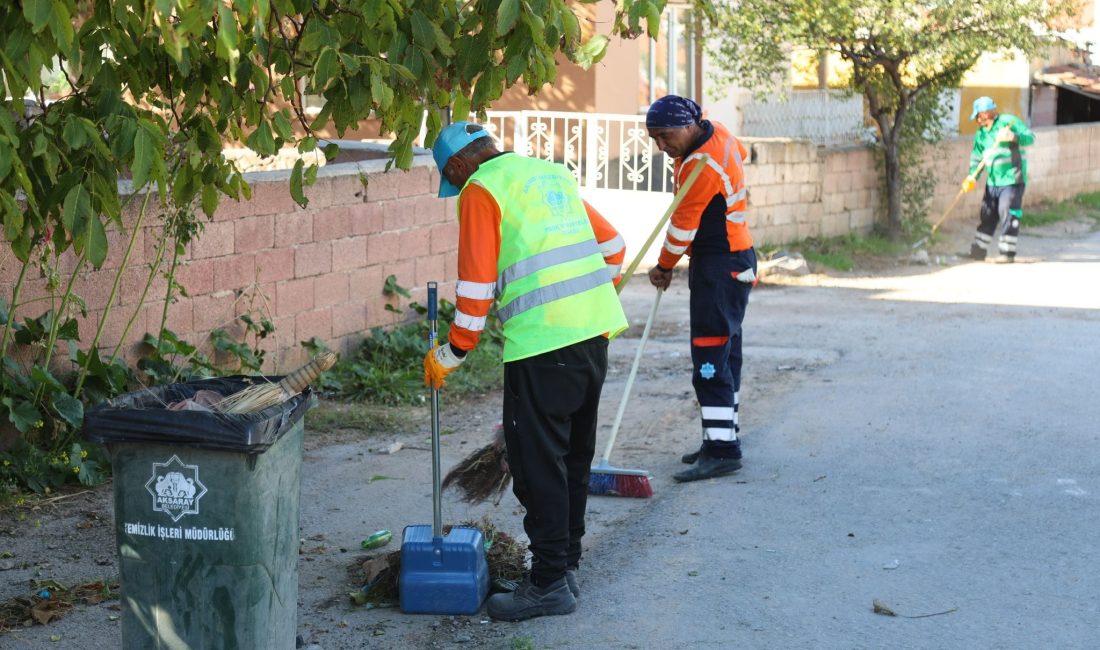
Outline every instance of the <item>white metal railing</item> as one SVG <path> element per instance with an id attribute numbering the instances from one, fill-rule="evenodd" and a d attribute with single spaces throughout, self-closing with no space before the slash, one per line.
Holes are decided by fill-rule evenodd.
<path id="1" fill-rule="evenodd" d="M 663 193 L 672 191 L 672 159 L 655 148 L 646 129 L 643 116 L 533 111 L 488 111 L 485 125 L 505 150 L 513 150 L 521 155 L 534 156 L 563 164 L 571 171 L 583 189 L 620 190 Z"/>
<path id="2" fill-rule="evenodd" d="M 864 140 L 867 130 L 864 126 L 863 97 L 858 95 L 849 97 L 843 94 L 824 90 L 792 91 L 785 102 L 763 102 L 749 101 L 743 105 L 743 135 L 749 137 L 784 137 L 809 139 L 819 144 L 840 144 Z"/>

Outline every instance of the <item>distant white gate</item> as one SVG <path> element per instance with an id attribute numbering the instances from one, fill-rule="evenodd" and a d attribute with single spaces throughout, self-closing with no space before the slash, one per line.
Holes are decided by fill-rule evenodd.
<path id="1" fill-rule="evenodd" d="M 644 116 L 543 111 L 488 111 L 485 125 L 498 141 L 502 149 L 563 164 L 577 179 L 583 197 L 609 220 L 626 240 L 628 261 L 632 261 L 671 202 L 673 196 L 672 159 L 655 148 L 645 126 Z M 658 239 L 642 260 L 649 265 L 655 263 L 663 240 Z"/>
<path id="2" fill-rule="evenodd" d="M 583 189 L 626 190 L 648 192 L 672 192 L 672 160 L 656 149 L 648 135 L 643 116 L 542 111 L 489 111 L 487 126 L 504 148 L 521 154 L 561 163 L 569 169 Z"/>

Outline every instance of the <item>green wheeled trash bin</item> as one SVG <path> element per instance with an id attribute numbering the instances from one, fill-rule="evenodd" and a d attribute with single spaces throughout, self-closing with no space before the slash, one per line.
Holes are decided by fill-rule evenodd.
<path id="1" fill-rule="evenodd" d="M 202 389 L 228 395 L 249 386 L 252 378 L 228 377 L 163 386 L 128 393 L 90 409 L 85 416 L 85 437 L 106 446 L 113 466 L 115 532 L 120 562 L 122 648 L 126 650 L 289 650 L 295 647 L 297 620 L 300 474 L 303 442 L 303 415 L 314 401 L 308 390 L 282 403 L 254 413 L 224 414 L 206 410 L 171 410 L 167 405 L 186 403 Z"/>

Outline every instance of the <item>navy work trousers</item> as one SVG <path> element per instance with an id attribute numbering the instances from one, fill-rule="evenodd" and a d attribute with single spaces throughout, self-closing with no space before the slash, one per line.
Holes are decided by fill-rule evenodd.
<path id="1" fill-rule="evenodd" d="M 727 253 L 692 256 L 689 268 L 691 353 L 693 368 L 692 381 L 701 410 L 704 450 L 712 457 L 740 457 L 739 425 L 738 420 L 742 362 L 742 325 L 752 284 L 737 279 L 737 275 L 749 269 L 756 270 L 756 258 L 754 249 Z"/>
<path id="2" fill-rule="evenodd" d="M 1014 256 L 1016 252 L 1025 185 L 1021 183 L 1007 186 L 986 186 L 980 212 L 980 222 L 976 230 L 973 247 L 982 251 L 979 255 L 983 258 L 994 236 L 998 235 L 998 250 L 1000 254 Z"/>
<path id="3" fill-rule="evenodd" d="M 600 336 L 556 350 L 505 364 L 504 377 L 503 427 L 514 493 L 526 510 L 524 524 L 533 557 L 531 579 L 536 586 L 545 586 L 562 577 L 567 567 L 577 565 L 581 556 L 581 539 L 585 532 L 585 513 L 591 464 L 594 456 L 599 400 L 606 374 L 608 339 Z"/>

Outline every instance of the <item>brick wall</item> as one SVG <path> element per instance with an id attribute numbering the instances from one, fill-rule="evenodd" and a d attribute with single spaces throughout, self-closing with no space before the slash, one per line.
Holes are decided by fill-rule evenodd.
<path id="1" fill-rule="evenodd" d="M 852 232 L 867 233 L 883 214 L 877 155 L 870 148 L 859 146 L 826 148 L 804 141 L 747 138 L 745 142 L 751 149 L 750 164 L 745 168 L 750 200 L 750 226 L 757 242 L 780 244 L 809 237 L 832 237 Z M 1029 179 L 1024 208 L 1046 200 L 1061 200 L 1086 191 L 1100 191 L 1100 124 L 1035 128 L 1036 142 L 1028 151 Z M 927 163 L 936 183 L 930 207 L 932 218 L 938 217 L 956 195 L 961 181 L 966 175 L 972 139 L 959 138 L 941 143 L 927 154 Z M 981 190 L 965 196 L 955 209 L 956 219 L 963 212 L 976 210 L 980 203 Z"/>
<path id="2" fill-rule="evenodd" d="M 388 303 L 403 308 L 410 299 L 382 295 L 384 279 L 391 274 L 423 304 L 428 280 L 440 281 L 440 297 L 453 301 L 457 267 L 457 228 L 454 199 L 436 199 L 439 176 L 429 155 L 419 155 L 410 170 L 384 172 L 385 161 L 367 161 L 322 167 L 307 208 L 298 208 L 289 195 L 286 171 L 249 174 L 254 198 L 242 203 L 227 200 L 184 256 L 176 276 L 190 296 L 169 305 L 167 326 L 190 342 L 209 347 L 209 333 L 219 326 L 233 331 L 237 317 L 250 309 L 270 315 L 276 327 L 275 337 L 265 343 L 277 365 L 267 370 L 285 370 L 305 360 L 299 342 L 317 336 L 339 351 L 349 351 L 372 326 L 395 324 L 400 317 L 385 309 Z M 780 244 L 808 237 L 868 232 L 881 213 L 877 166 L 872 150 L 864 147 L 822 148 L 803 141 L 747 139 L 753 153 L 746 172 L 750 195 L 750 225 L 758 242 Z M 1036 129 L 1037 141 L 1030 151 L 1031 177 L 1024 206 L 1047 199 L 1063 199 L 1085 191 L 1100 191 L 1100 124 Z M 151 214 L 139 232 L 99 345 L 110 350 L 121 340 L 127 321 L 135 319 L 121 351 L 133 359 L 143 334 L 159 326 L 165 283 L 158 277 L 142 307 L 138 307 L 162 220 Z M 75 280 L 75 290 L 86 302 L 89 316 L 80 318 L 81 343 L 89 344 L 109 296 L 129 238 L 114 230 L 109 235 L 110 255 L 102 270 L 82 272 Z M 955 196 L 966 171 L 970 139 L 945 142 L 929 155 L 937 185 L 931 208 L 937 216 Z M 21 297 L 20 319 L 41 314 L 49 306 L 46 279 L 33 270 Z M 10 296 L 19 269 L 11 257 L 0 259 L 0 295 Z M 973 192 L 956 209 L 957 213 L 976 210 L 981 192 Z M 74 266 L 71 254 L 64 255 L 57 266 L 64 281 Z M 130 233 L 138 218 L 132 208 L 123 218 Z"/>
<path id="3" fill-rule="evenodd" d="M 316 184 L 307 190 L 309 205 L 303 209 L 290 198 L 287 172 L 264 172 L 248 174 L 253 199 L 239 202 L 224 198 L 213 221 L 201 217 L 205 229 L 184 254 L 175 275 L 188 294 L 168 306 L 167 327 L 210 354 L 209 334 L 219 327 L 240 335 L 239 316 L 249 310 L 272 318 L 276 335 L 263 343 L 276 370 L 286 370 L 306 360 L 298 342 L 317 336 L 339 351 L 348 352 L 372 326 L 396 324 L 402 318 L 386 309 L 387 303 L 403 309 L 411 299 L 424 304 L 428 280 L 440 282 L 440 297 L 453 301 L 457 267 L 457 226 L 454 199 L 438 200 L 438 174 L 429 155 L 419 155 L 410 170 L 384 172 L 385 160 L 331 165 L 320 169 Z M 165 228 L 161 216 L 150 210 L 138 235 L 99 343 L 109 353 L 120 340 L 131 317 L 134 321 L 120 352 L 132 360 L 139 354 L 142 335 L 159 327 L 166 281 L 158 276 L 141 307 L 141 295 L 155 252 L 156 232 Z M 127 235 L 111 230 L 109 258 L 100 270 L 85 270 L 76 278 L 75 291 L 87 303 L 88 316 L 78 317 L 82 346 L 90 343 L 110 297 L 111 287 L 137 219 L 136 200 L 124 216 Z M 24 284 L 18 318 L 38 316 L 48 308 L 46 279 L 33 270 Z M 0 291 L 9 301 L 18 271 L 17 261 L 9 257 L 0 267 Z M 383 296 L 383 283 L 390 274 L 413 293 L 411 298 Z M 63 280 L 75 266 L 70 251 L 58 261 Z"/>

